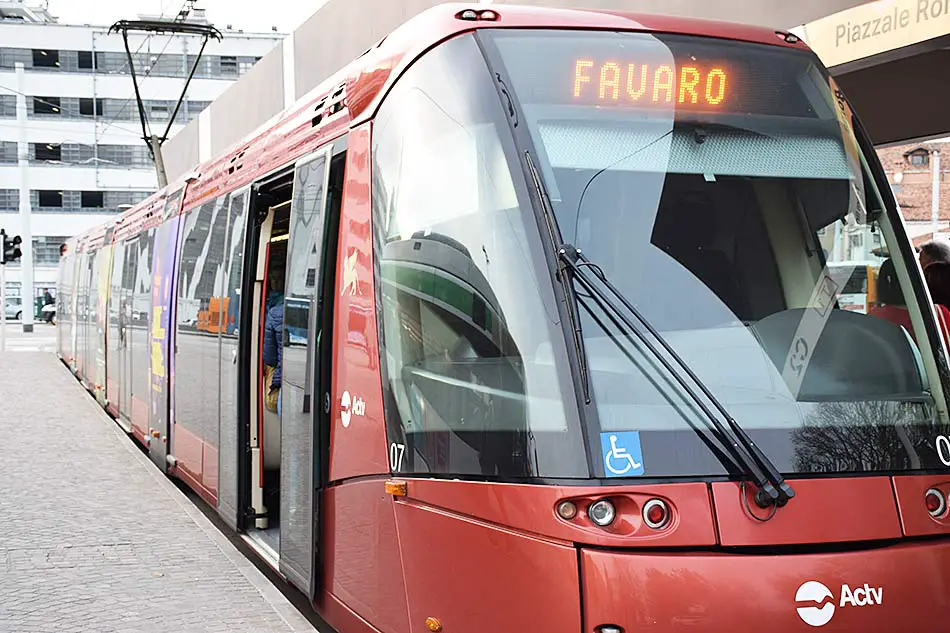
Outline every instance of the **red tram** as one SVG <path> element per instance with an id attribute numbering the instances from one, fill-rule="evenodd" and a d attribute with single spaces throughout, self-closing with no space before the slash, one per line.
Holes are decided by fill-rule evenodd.
<path id="1" fill-rule="evenodd" d="M 948 356 L 898 209 L 868 138 L 825 68 L 796 36 L 781 31 L 666 17 L 485 5 L 440 5 L 408 21 L 267 126 L 104 226 L 73 239 L 62 261 L 58 298 L 59 354 L 85 386 L 149 454 L 157 467 L 192 487 L 339 631 L 553 632 L 742 631 L 765 621 L 776 632 L 940 630 L 950 616 L 950 440 Z M 873 244 L 890 254 L 877 291 L 902 317 L 892 320 L 842 309 L 837 301 L 856 249 Z M 265 315 L 283 305 L 279 414 L 265 406 Z"/>

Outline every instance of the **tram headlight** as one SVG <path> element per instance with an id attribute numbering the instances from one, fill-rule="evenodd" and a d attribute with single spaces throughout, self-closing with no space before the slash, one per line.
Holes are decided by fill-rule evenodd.
<path id="1" fill-rule="evenodd" d="M 608 499 L 602 499 L 593 503 L 588 507 L 587 514 L 593 523 L 601 527 L 605 527 L 611 524 L 614 520 L 616 516 L 616 510 L 612 502 Z"/>

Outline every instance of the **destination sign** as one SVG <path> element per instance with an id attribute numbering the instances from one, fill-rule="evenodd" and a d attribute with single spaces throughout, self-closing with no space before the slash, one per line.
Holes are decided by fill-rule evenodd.
<path id="1" fill-rule="evenodd" d="M 574 60 L 573 77 L 573 98 L 579 102 L 590 103 L 592 99 L 600 104 L 699 106 L 704 108 L 721 109 L 729 102 L 731 79 L 729 70 L 721 65 L 710 66 L 692 63 L 677 66 L 669 63 L 643 63 L 636 61 L 602 61 L 587 58 Z"/>
<path id="2" fill-rule="evenodd" d="M 663 34 L 541 31 L 531 32 L 513 31 L 492 33 L 512 82 L 511 86 L 523 108 L 541 106 L 540 117 L 558 117 L 549 106 L 582 106 L 614 111 L 618 117 L 626 110 L 636 110 L 648 116 L 726 119 L 737 116 L 831 117 L 835 113 L 826 78 L 810 53 L 780 45 L 741 43 L 704 38 Z"/>

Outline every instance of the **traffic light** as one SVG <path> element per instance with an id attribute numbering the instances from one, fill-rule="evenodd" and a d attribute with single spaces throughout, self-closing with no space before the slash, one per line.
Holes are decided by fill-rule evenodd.
<path id="1" fill-rule="evenodd" d="M 20 245 L 22 241 L 19 235 L 12 237 L 8 237 L 4 229 L 0 229 L 0 237 L 2 237 L 2 253 L 0 253 L 0 266 L 18 260 L 21 256 L 21 252 Z"/>

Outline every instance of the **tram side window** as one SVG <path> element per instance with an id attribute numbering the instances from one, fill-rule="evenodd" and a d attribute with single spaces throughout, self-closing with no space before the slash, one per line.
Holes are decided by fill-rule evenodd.
<path id="1" fill-rule="evenodd" d="M 219 350 L 216 345 L 209 345 L 209 336 L 216 336 L 220 329 L 224 275 L 224 254 L 227 231 L 228 195 L 226 194 L 187 212 L 184 218 L 179 273 L 177 307 L 178 342 L 176 348 L 178 371 L 176 409 L 176 422 L 213 445 L 217 444 Z"/>
<path id="2" fill-rule="evenodd" d="M 377 118 L 374 136 L 373 200 L 380 261 L 381 345 L 385 375 L 387 428 L 398 458 L 391 464 L 396 471 L 464 474 L 491 477 L 586 476 L 587 465 L 577 424 L 562 404 L 569 399 L 569 377 L 557 374 L 554 367 L 562 367 L 560 335 L 554 303 L 547 281 L 530 205 L 513 177 L 517 164 L 498 96 L 472 38 L 462 37 L 433 50 L 413 66 L 394 88 Z M 459 67 L 470 69 L 459 83 Z"/>

